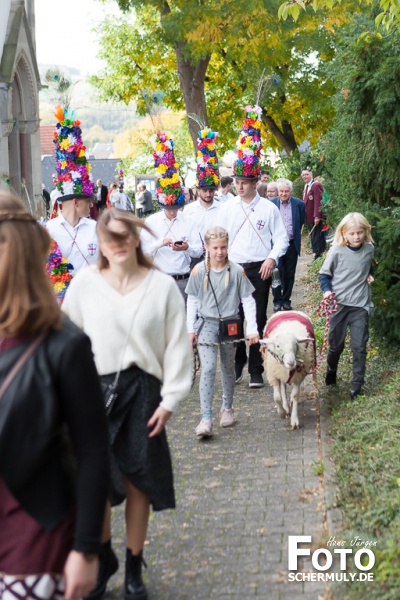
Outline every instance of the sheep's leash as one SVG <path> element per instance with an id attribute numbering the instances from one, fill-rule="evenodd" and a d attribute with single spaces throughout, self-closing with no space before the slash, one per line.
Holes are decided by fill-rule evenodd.
<path id="1" fill-rule="evenodd" d="M 330 297 L 323 298 L 316 311 L 319 317 L 325 317 L 325 322 L 323 342 L 321 349 L 320 355 L 318 359 L 317 363 L 310 373 L 316 373 L 320 366 L 325 355 L 326 349 L 328 346 L 328 342 L 330 319 L 331 315 L 337 311 L 338 307 L 337 302 L 332 294 Z"/>

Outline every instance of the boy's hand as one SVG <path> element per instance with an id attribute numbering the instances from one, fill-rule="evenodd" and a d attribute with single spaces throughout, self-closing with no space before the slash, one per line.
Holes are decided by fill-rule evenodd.
<path id="1" fill-rule="evenodd" d="M 374 277 L 371 275 L 370 275 L 367 277 L 367 281 L 368 285 L 372 285 L 370 284 L 374 283 Z"/>

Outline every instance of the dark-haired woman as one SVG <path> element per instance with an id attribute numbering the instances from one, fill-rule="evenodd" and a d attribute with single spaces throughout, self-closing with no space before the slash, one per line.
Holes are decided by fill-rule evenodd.
<path id="1" fill-rule="evenodd" d="M 10 598 L 75 600 L 88 594 L 96 582 L 101 531 L 108 486 L 108 461 L 107 432 L 100 385 L 93 359 L 89 338 L 61 313 L 43 266 L 52 241 L 47 232 L 27 211 L 19 199 L 9 194 L 0 193 L 0 388 L 9 377 L 14 366 L 34 342 L 38 343 L 35 350 L 6 388 L 0 400 L 0 596 Z"/>
<path id="2" fill-rule="evenodd" d="M 140 243 L 139 228 L 150 229 L 131 213 L 113 208 L 100 216 L 97 229 L 100 248 L 100 261 L 98 267 L 92 266 L 76 276 L 71 283 L 64 301 L 63 308 L 73 321 L 87 333 L 92 341 L 96 365 L 104 386 L 117 383 L 117 397 L 108 416 L 112 455 L 112 504 L 119 504 L 126 496 L 126 534 L 127 540 L 125 582 L 125 599 L 130 600 L 143 600 L 148 597 L 141 573 L 142 551 L 146 536 L 150 504 L 155 511 L 175 507 L 172 468 L 164 426 L 179 402 L 188 397 L 191 381 L 190 347 L 188 343 L 183 299 L 174 280 L 156 269 L 143 254 Z M 110 508 L 107 513 L 103 536 L 103 558 L 98 583 L 90 598 L 97 598 L 104 594 L 109 577 L 117 570 L 118 564 L 111 547 Z"/>

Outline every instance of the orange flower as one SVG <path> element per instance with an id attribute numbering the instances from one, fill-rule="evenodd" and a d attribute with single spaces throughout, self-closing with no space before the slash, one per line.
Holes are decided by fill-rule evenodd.
<path id="1" fill-rule="evenodd" d="M 56 117 L 57 121 L 61 123 L 64 119 L 64 109 L 59 103 L 57 106 L 56 104 L 54 115 Z"/>

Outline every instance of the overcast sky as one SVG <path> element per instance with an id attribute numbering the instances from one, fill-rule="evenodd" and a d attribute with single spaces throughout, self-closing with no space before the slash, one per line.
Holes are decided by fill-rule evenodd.
<path id="1" fill-rule="evenodd" d="M 105 12 L 105 6 L 95 0 L 35 0 L 36 44 L 38 63 L 52 65 L 74 67 L 80 69 L 82 76 L 95 73 L 101 66 L 101 61 L 97 60 L 98 46 L 96 39 L 96 35 L 92 30 L 101 20 Z"/>

